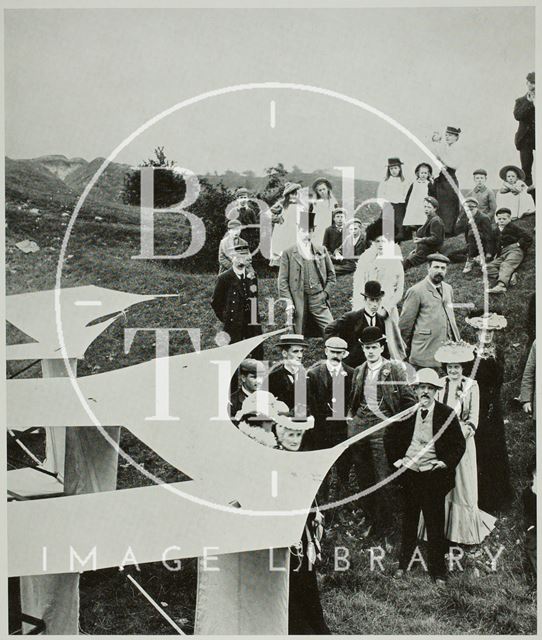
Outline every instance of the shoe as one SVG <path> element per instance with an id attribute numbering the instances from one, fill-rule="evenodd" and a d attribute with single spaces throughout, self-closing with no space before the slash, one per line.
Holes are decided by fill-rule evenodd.
<path id="1" fill-rule="evenodd" d="M 518 273 L 514 272 L 511 277 L 510 281 L 509 286 L 516 286 L 518 281 L 517 274 Z"/>
<path id="2" fill-rule="evenodd" d="M 404 577 L 405 572 L 404 570 L 399 568 L 394 571 L 393 576 L 394 579 L 400 579 Z"/>
<path id="3" fill-rule="evenodd" d="M 469 261 L 467 261 L 463 269 L 463 273 L 466 274 L 472 271 L 472 263 Z"/>
<path id="4" fill-rule="evenodd" d="M 487 290 L 488 295 L 489 294 L 497 294 L 506 293 L 507 289 L 507 287 L 502 283 L 497 283 L 495 286 Z"/>

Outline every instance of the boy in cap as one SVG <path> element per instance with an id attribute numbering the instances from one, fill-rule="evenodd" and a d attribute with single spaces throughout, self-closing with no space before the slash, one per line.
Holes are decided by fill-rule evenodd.
<path id="1" fill-rule="evenodd" d="M 488 279 L 497 278 L 496 284 L 487 291 L 491 294 L 498 294 L 505 293 L 509 284 L 515 284 L 515 272 L 522 263 L 526 253 L 532 242 L 532 237 L 518 225 L 511 221 L 511 211 L 507 208 L 501 208 L 496 211 L 495 217 L 496 223 L 494 227 L 495 241 L 495 257 L 487 266 L 487 273 Z"/>
<path id="2" fill-rule="evenodd" d="M 456 224 L 456 231 L 459 233 L 464 231 L 467 250 L 467 257 L 463 273 L 469 273 L 472 269 L 473 262 L 477 262 L 481 264 L 480 259 L 480 253 L 477 242 L 479 238 L 481 245 L 481 250 L 486 260 L 490 260 L 494 253 L 494 235 L 492 226 L 489 217 L 480 211 L 478 207 L 478 200 L 473 196 L 469 196 L 464 201 L 463 205 L 464 211 L 459 217 Z"/>
<path id="3" fill-rule="evenodd" d="M 445 235 L 444 223 L 438 214 L 439 204 L 437 200 L 431 196 L 427 196 L 424 200 L 424 212 L 426 216 L 426 222 L 417 231 L 413 240 L 415 247 L 412 252 L 408 255 L 404 262 L 404 272 L 411 268 L 425 263 L 428 255 L 432 253 L 440 251 L 444 243 Z"/>
<path id="4" fill-rule="evenodd" d="M 327 250 L 333 262 L 335 262 L 336 252 L 341 250 L 343 240 L 344 226 L 346 214 L 346 210 L 342 208 L 335 208 L 332 213 L 332 224 L 326 228 L 322 244 Z"/>
<path id="5" fill-rule="evenodd" d="M 477 201 L 479 211 L 487 215 L 491 221 L 493 221 L 496 208 L 496 198 L 493 190 L 488 188 L 486 184 L 487 178 L 487 170 L 479 168 L 473 172 L 474 188 L 467 194 L 467 198 L 474 197 Z"/>
<path id="6" fill-rule="evenodd" d="M 419 519 L 422 511 L 426 523 L 429 573 L 438 586 L 445 586 L 447 573 L 445 559 L 447 545 L 444 532 L 445 518 L 445 497 L 455 484 L 455 470 L 465 451 L 465 440 L 457 417 L 454 410 L 435 400 L 436 391 L 444 386 L 437 373 L 431 369 L 418 370 L 415 392 L 418 399 L 417 409 L 404 421 L 390 425 L 385 434 L 384 443 L 389 462 L 399 471 L 398 480 L 403 489 L 403 511 L 402 534 L 399 567 L 393 576 L 400 578 L 410 569 L 413 554 L 416 548 Z"/>

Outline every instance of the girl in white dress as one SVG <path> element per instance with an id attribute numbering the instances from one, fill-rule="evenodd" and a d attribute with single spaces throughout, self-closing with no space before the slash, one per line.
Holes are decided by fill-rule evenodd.
<path id="1" fill-rule="evenodd" d="M 528 193 L 526 183 L 524 182 L 525 174 L 521 168 L 511 165 L 507 165 L 500 170 L 499 175 L 503 182 L 501 188 L 497 194 L 496 199 L 497 210 L 502 207 L 509 208 L 512 213 L 512 220 L 521 218 L 523 215 L 535 212 L 535 204 L 532 196 Z"/>
<path id="2" fill-rule="evenodd" d="M 406 194 L 405 201 L 406 210 L 403 222 L 403 239 L 409 239 L 414 234 L 416 230 L 426 222 L 426 218 L 424 210 L 424 200 L 428 195 L 433 196 L 434 192 L 432 177 L 432 166 L 424 162 L 418 165 L 415 170 L 416 179 L 411 184 Z"/>
<path id="3" fill-rule="evenodd" d="M 377 192 L 377 197 L 385 200 L 392 204 L 394 210 L 395 228 L 395 237 L 397 241 L 401 240 L 403 221 L 405 214 L 405 199 L 408 186 L 404 178 L 402 168 L 403 164 L 399 158 L 389 158 L 387 168 L 385 179 L 380 183 Z"/>
<path id="4" fill-rule="evenodd" d="M 312 187 L 315 197 L 311 202 L 312 211 L 314 215 L 314 222 L 315 228 L 313 236 L 313 243 L 317 245 L 323 245 L 324 235 L 326 230 L 333 222 L 333 210 L 338 207 L 338 203 L 332 192 L 332 184 L 328 179 L 321 177 L 313 183 Z"/>
<path id="5" fill-rule="evenodd" d="M 382 219 L 377 219 L 366 228 L 366 241 L 371 246 L 359 257 L 353 281 L 352 311 L 362 308 L 365 297 L 361 295 L 364 290 L 366 282 L 370 280 L 379 282 L 384 293 L 378 313 L 384 317 L 386 338 L 391 359 L 403 361 L 407 353 L 399 328 L 399 314 L 396 306 L 402 300 L 404 289 L 404 272 L 402 262 L 402 254 L 399 245 L 389 242 L 384 235 Z"/>

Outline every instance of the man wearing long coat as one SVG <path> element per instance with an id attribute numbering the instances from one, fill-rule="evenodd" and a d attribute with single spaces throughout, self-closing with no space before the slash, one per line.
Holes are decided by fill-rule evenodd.
<path id="1" fill-rule="evenodd" d="M 518 129 L 515 135 L 515 145 L 520 154 L 521 165 L 525 175 L 525 181 L 527 185 L 532 185 L 532 170 L 535 145 L 535 73 L 531 72 L 526 76 L 528 92 L 516 100 L 513 113 L 515 119 L 519 122 Z"/>

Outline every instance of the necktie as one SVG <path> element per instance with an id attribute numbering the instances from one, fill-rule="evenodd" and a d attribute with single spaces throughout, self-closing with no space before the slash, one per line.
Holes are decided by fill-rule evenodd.
<path id="1" fill-rule="evenodd" d="M 428 409 L 421 409 L 421 412 L 420 410 L 422 420 L 425 420 L 428 414 Z"/>
<path id="2" fill-rule="evenodd" d="M 443 296 L 442 289 L 441 285 L 440 285 L 436 287 L 436 289 L 438 293 L 440 296 L 441 297 Z"/>
<path id="3" fill-rule="evenodd" d="M 371 315 L 366 314 L 366 317 L 368 322 L 368 326 L 375 326 L 374 319 L 376 318 L 373 316 L 369 316 Z"/>

